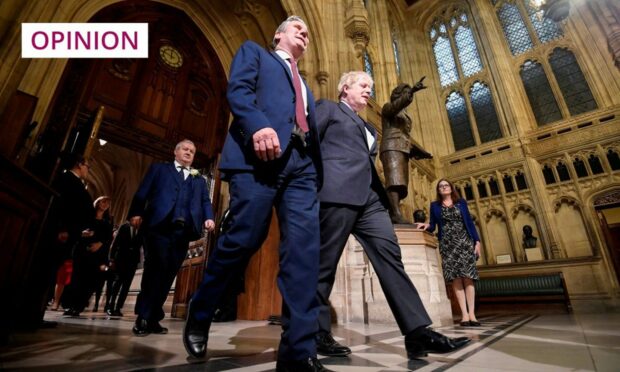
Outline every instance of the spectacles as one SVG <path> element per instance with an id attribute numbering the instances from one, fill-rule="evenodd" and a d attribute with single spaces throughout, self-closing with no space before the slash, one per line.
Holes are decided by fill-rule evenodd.
<path id="1" fill-rule="evenodd" d="M 442 189 L 448 188 L 452 187 L 448 184 L 442 184 L 437 186 L 439 187 L 437 188 Z"/>

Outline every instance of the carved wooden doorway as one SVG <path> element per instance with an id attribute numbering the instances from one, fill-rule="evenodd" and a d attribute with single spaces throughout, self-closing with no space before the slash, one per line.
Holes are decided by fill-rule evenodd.
<path id="1" fill-rule="evenodd" d="M 226 134 L 230 115 L 225 96 L 227 83 L 225 71 L 212 45 L 191 18 L 181 10 L 153 1 L 131 0 L 116 3 L 100 10 L 89 22 L 147 22 L 149 26 L 149 59 L 73 59 L 68 62 L 53 100 L 46 126 L 37 146 L 36 155 L 27 161 L 26 167 L 44 181 L 52 179 L 57 171 L 56 160 L 61 151 L 82 153 L 87 146 L 93 123 L 93 113 L 104 107 L 98 138 L 116 146 L 158 161 L 172 161 L 175 143 L 187 137 L 196 144 L 197 154 L 193 165 L 208 175 L 214 210 L 218 211 L 220 187 L 217 165 Z M 91 178 L 92 190 L 109 195 L 115 200 L 128 205 L 148 165 L 136 157 L 137 161 L 107 162 L 105 157 L 93 154 L 100 171 L 93 169 Z M 204 248 L 192 258 L 175 289 L 181 293 L 191 293 L 202 277 L 202 269 L 214 237 L 204 238 Z M 122 223 L 127 216 L 117 215 L 114 222 Z M 126 206 L 116 209 L 126 213 Z"/>
<path id="2" fill-rule="evenodd" d="M 594 205 L 602 232 L 608 249 L 610 259 L 614 267 L 618 281 L 620 282 L 620 190 L 615 190 L 597 197 L 594 201 Z"/>

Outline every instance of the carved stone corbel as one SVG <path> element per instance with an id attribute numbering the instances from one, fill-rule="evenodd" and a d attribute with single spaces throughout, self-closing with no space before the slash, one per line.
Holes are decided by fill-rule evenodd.
<path id="1" fill-rule="evenodd" d="M 352 39 L 357 59 L 362 57 L 370 38 L 370 30 L 368 17 L 368 13 L 362 1 L 351 1 L 345 12 L 345 30 L 346 36 Z"/>

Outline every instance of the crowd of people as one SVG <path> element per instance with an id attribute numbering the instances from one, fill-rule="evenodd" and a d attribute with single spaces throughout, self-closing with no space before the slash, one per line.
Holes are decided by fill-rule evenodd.
<path id="1" fill-rule="evenodd" d="M 472 340 L 466 337 L 450 338 L 429 328 L 431 321 L 415 287 L 404 269 L 400 248 L 390 216 L 390 197 L 380 180 L 374 164 L 377 153 L 377 131 L 358 115 L 367 106 L 374 82 L 366 72 L 354 71 L 343 74 L 338 85 L 338 102 L 323 100 L 316 102 L 296 65 L 309 46 L 309 30 L 302 19 L 292 15 L 276 28 L 271 51 L 249 41 L 242 45 L 232 61 L 227 96 L 233 117 L 219 162 L 222 180 L 229 183 L 230 200 L 228 226 L 221 230 L 201 283 L 190 300 L 182 340 L 188 354 L 199 359 L 206 355 L 210 326 L 225 292 L 243 273 L 250 257 L 260 248 L 268 233 L 273 206 L 278 216 L 280 235 L 278 286 L 282 297 L 282 332 L 277 359 L 277 371 L 328 371 L 317 359 L 317 354 L 345 357 L 352 351 L 332 338 L 329 298 L 334 282 L 337 265 L 350 233 L 359 241 L 375 269 L 389 305 L 404 338 L 408 357 L 413 360 L 431 353 L 446 353 L 459 349 Z M 153 164 L 144 178 L 130 206 L 127 222 L 118 229 L 114 240 L 109 216 L 110 198 L 103 196 L 93 202 L 82 182 L 88 174 L 89 161 L 77 156 L 59 182 L 61 215 L 57 243 L 63 250 L 52 309 L 58 308 L 63 289 L 68 283 L 65 315 L 77 316 L 110 271 L 114 273 L 106 300 L 108 315 L 123 316 L 121 311 L 144 244 L 145 261 L 142 281 L 134 312 L 137 316 L 132 332 L 137 336 L 168 333 L 159 323 L 164 317 L 163 305 L 187 251 L 188 243 L 215 228 L 213 211 L 204 179 L 191 167 L 197 147 L 188 139 L 176 144 L 173 162 Z M 478 278 L 475 262 L 480 254 L 480 241 L 466 204 L 449 181 L 442 178 L 437 185 L 437 200 L 430 205 L 430 223 L 418 223 L 418 227 L 432 231 L 439 226 L 439 240 L 445 279 L 452 284 L 462 312 L 461 326 L 480 326 L 475 316 L 473 281 Z M 414 87 L 404 87 L 412 91 L 425 88 L 420 82 Z"/>

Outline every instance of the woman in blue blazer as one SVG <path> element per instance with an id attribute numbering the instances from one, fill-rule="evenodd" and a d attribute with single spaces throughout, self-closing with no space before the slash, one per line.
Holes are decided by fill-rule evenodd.
<path id="1" fill-rule="evenodd" d="M 438 226 L 438 237 L 444 277 L 446 281 L 451 283 L 462 314 L 461 326 L 481 326 L 474 313 L 475 289 L 473 281 L 479 279 L 476 267 L 476 262 L 480 255 L 480 240 L 467 206 L 467 202 L 459 196 L 452 183 L 444 178 L 437 183 L 436 191 L 437 199 L 430 204 L 430 223 L 417 225 L 431 232 Z"/>

